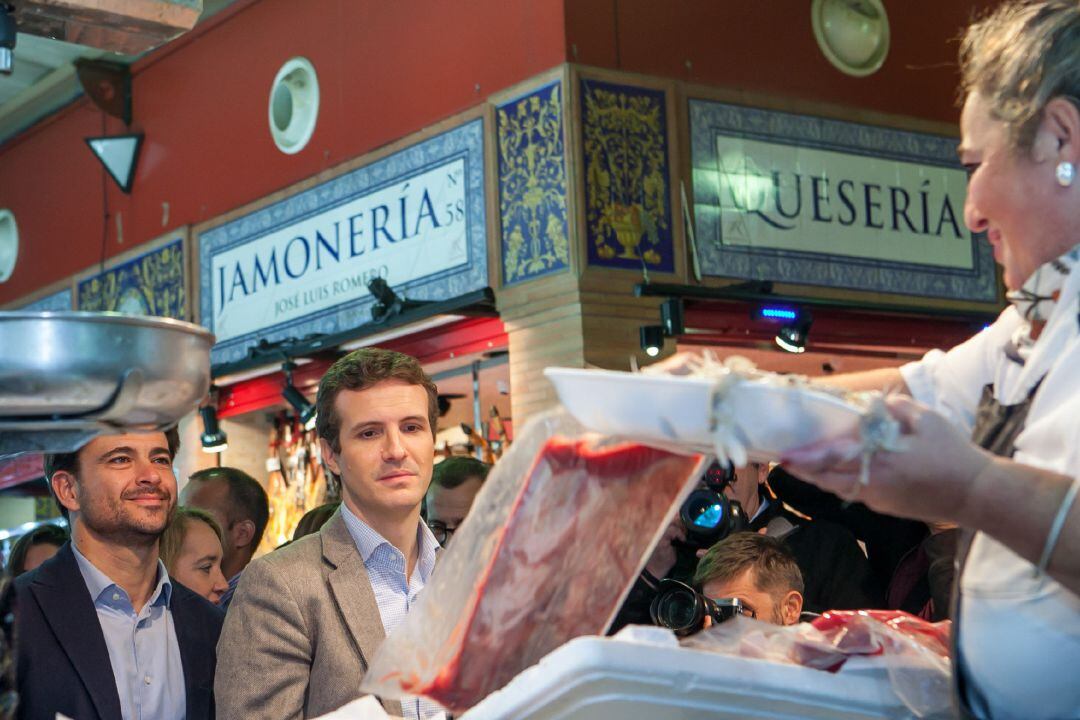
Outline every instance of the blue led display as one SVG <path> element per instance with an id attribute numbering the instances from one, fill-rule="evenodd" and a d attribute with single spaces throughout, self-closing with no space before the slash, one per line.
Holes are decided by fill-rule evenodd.
<path id="1" fill-rule="evenodd" d="M 761 309 L 760 313 L 762 317 L 768 319 L 791 320 L 795 320 L 797 317 L 797 312 L 790 309 L 769 307 L 765 307 Z"/>

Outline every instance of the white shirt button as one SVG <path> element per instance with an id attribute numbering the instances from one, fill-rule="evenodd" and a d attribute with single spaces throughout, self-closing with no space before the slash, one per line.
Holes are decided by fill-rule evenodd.
<path id="1" fill-rule="evenodd" d="M 151 676 L 147 674 L 144 678 L 144 682 L 147 686 L 151 684 Z"/>
<path id="2" fill-rule="evenodd" d="M 115 592 L 114 592 L 112 596 L 113 601 L 117 601 L 121 598 L 120 597 L 119 593 Z"/>

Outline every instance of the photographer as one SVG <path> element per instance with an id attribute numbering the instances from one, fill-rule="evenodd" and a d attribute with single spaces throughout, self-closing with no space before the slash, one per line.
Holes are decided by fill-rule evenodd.
<path id="1" fill-rule="evenodd" d="M 749 522 L 747 529 L 782 540 L 794 556 L 805 582 L 804 602 L 807 610 L 818 613 L 833 609 L 862 609 L 884 607 L 884 586 L 876 580 L 866 556 L 851 531 L 840 525 L 820 518 L 815 514 L 813 518 L 795 512 L 773 494 L 765 479 L 771 477 L 767 464 L 751 463 L 740 471 L 724 491 L 728 498 L 739 502 Z"/>
<path id="2" fill-rule="evenodd" d="M 746 517 L 738 502 L 730 502 L 725 492 L 736 477 L 732 467 L 725 468 L 714 462 L 699 481 L 697 486 L 684 501 L 677 515 L 658 542 L 643 571 L 633 586 L 609 631 L 612 635 L 627 624 L 649 624 L 653 622 L 650 607 L 660 588 L 660 581 L 667 578 L 690 584 L 697 566 L 698 555 L 723 537 L 746 527 Z"/>
<path id="3" fill-rule="evenodd" d="M 735 532 L 706 551 L 692 584 L 669 578 L 658 581 L 655 593 L 650 605 L 650 618 L 654 624 L 668 629 L 680 637 L 686 637 L 740 615 L 777 625 L 791 625 L 803 619 L 803 579 L 794 556 L 781 540 L 753 532 Z"/>
<path id="4" fill-rule="evenodd" d="M 713 601 L 732 598 L 741 601 L 741 614 L 778 625 L 791 625 L 799 622 L 803 606 L 803 578 L 794 556 L 782 541 L 754 532 L 740 532 L 726 538 L 709 549 L 700 561 L 694 579 L 694 586 L 700 588 L 703 595 Z"/>

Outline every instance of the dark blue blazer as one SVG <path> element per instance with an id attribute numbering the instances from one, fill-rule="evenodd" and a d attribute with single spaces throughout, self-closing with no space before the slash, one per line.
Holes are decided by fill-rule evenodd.
<path id="1" fill-rule="evenodd" d="M 29 720 L 52 720 L 57 712 L 78 720 L 121 720 L 121 706 L 105 641 L 92 600 L 69 542 L 52 558 L 15 581 L 15 623 L 16 679 L 19 696 L 17 718 Z M 181 657 L 186 691 L 186 717 L 190 720 L 212 720 L 214 716 L 213 683 L 216 661 L 216 646 L 224 618 L 223 612 L 204 598 L 173 581 L 171 610 Z"/>

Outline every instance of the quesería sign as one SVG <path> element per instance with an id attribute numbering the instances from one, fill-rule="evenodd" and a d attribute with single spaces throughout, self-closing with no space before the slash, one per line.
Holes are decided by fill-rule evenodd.
<path id="1" fill-rule="evenodd" d="M 966 300 L 996 301 L 997 286 L 990 248 L 963 225 L 963 212 L 967 177 L 955 158 L 957 139 L 697 100 L 690 100 L 694 211 L 700 265 L 704 274 Z"/>

